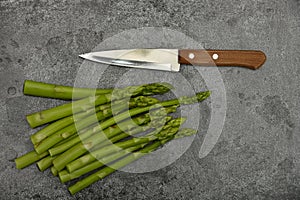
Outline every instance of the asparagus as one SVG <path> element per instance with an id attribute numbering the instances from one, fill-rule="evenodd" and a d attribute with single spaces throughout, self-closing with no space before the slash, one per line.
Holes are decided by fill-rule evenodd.
<path id="1" fill-rule="evenodd" d="M 49 152 L 45 152 L 41 154 L 39 154 L 35 151 L 33 150 L 15 159 L 16 168 L 19 169 L 21 169 L 30 165 L 42 159 L 45 159 L 49 157 Z M 59 143 L 56 145 L 60 145 L 68 141 L 63 141 Z M 43 164 L 44 165 L 47 163 Z M 45 160 L 44 162 L 46 162 Z M 43 171 L 42 169 L 41 171 Z"/>
<path id="2" fill-rule="evenodd" d="M 179 131 L 175 136 L 171 136 L 168 138 L 162 140 L 158 140 L 154 142 L 154 143 L 143 148 L 139 151 L 130 154 L 124 158 L 107 166 L 93 174 L 79 181 L 75 184 L 69 187 L 68 189 L 72 195 L 78 192 L 99 180 L 103 179 L 104 178 L 112 173 L 117 170 L 135 161 L 143 156 L 148 154 L 152 152 L 161 146 L 174 138 L 176 139 L 187 136 L 192 135 L 196 133 L 196 131 L 192 129 L 185 129 L 183 130 L 179 130 Z M 66 172 L 61 172 L 64 173 Z"/>
<path id="3" fill-rule="evenodd" d="M 46 139 L 36 146 L 35 150 L 39 153 L 43 153 L 44 152 L 59 142 L 68 137 L 76 133 L 76 128 L 85 127 L 94 123 L 95 123 L 94 116 L 89 116 L 91 117 L 86 118 L 79 123 L 75 124 L 78 126 L 72 125 L 70 125 L 52 135 L 48 138 Z M 151 106 L 145 106 L 147 107 L 129 109 L 129 112 L 124 112 L 115 116 L 115 117 L 109 119 L 100 124 L 99 123 L 98 129 L 102 130 L 129 117 L 137 115 L 141 113 L 146 112 L 150 110 Z M 179 99 L 175 99 L 163 102 L 160 103 L 161 106 L 169 106 L 183 104 L 188 104 L 198 102 L 203 100 L 207 98 L 210 94 L 208 91 L 206 92 L 202 92 L 195 95 L 197 96 L 187 97 L 180 97 Z M 99 112 L 95 115 L 97 115 L 98 119 L 101 118 L 103 119 L 103 115 Z"/>
<path id="4" fill-rule="evenodd" d="M 151 128 L 153 127 L 149 125 L 144 125 L 150 122 L 149 114 L 142 114 L 149 111 L 153 107 L 149 105 L 154 104 L 154 113 L 159 113 L 163 111 L 165 107 L 173 106 L 177 107 L 181 104 L 189 104 L 199 102 L 207 98 L 211 92 L 203 92 L 191 97 L 181 97 L 177 99 L 166 101 L 160 103 L 155 99 L 151 104 L 148 99 L 144 105 L 144 98 L 138 95 L 145 95 L 160 94 L 170 90 L 169 84 L 150 84 L 139 86 L 133 86 L 121 89 L 99 89 L 75 88 L 50 84 L 46 84 L 30 81 L 26 81 L 24 85 L 24 94 L 63 99 L 79 99 L 79 100 L 53 108 L 32 114 L 27 116 L 27 121 L 31 127 L 36 127 L 51 122 L 55 122 L 44 128 L 39 131 L 31 137 L 32 142 L 36 150 L 28 153 L 16 159 L 16 166 L 20 169 L 35 162 L 41 171 L 51 167 L 51 172 L 55 175 L 59 174 L 61 181 L 64 182 L 74 179 L 91 171 L 108 164 L 110 165 L 101 169 L 101 170 L 70 187 L 69 191 L 73 194 L 122 167 L 151 152 L 172 139 L 192 134 L 191 129 L 182 130 L 178 132 L 180 125 L 176 124 L 174 120 L 170 120 L 165 124 L 162 118 L 171 119 L 161 115 L 154 118 L 151 115 L 151 123 L 158 124 L 150 134 L 136 138 L 132 138 L 125 141 L 118 141 Z M 137 119 L 137 115 L 143 116 L 147 116 L 147 119 L 140 118 L 138 123 L 125 124 L 130 118 Z M 163 125 L 161 132 L 157 130 Z M 127 107 L 130 110 L 124 111 Z M 114 113 L 115 117 L 111 117 Z M 99 125 L 97 121 L 101 121 Z"/>
<path id="5" fill-rule="evenodd" d="M 163 126 L 161 131 L 157 133 L 157 131 L 156 130 L 146 136 L 143 137 L 133 138 L 129 140 L 121 142 L 116 143 L 113 145 L 103 147 L 105 148 L 100 148 L 85 155 L 81 157 L 66 165 L 68 172 L 72 172 L 98 159 L 100 159 L 112 153 L 114 153 L 120 151 L 121 149 L 125 149 L 133 146 L 145 143 L 148 143 L 157 139 L 161 139 L 166 138 L 176 133 L 178 130 L 180 126 L 185 120 L 184 118 L 179 118 L 171 120 Z"/>
<path id="6" fill-rule="evenodd" d="M 167 107 L 177 105 L 175 106 L 181 105 L 190 104 L 203 101 L 204 100 L 210 96 L 210 92 L 208 91 L 204 91 L 206 92 L 202 92 L 198 93 L 194 96 L 189 97 L 187 96 L 180 97 L 179 99 L 175 99 L 162 102 L 159 103 L 154 105 L 155 106 L 148 106 L 140 108 L 135 108 L 131 109 L 127 112 L 124 112 L 117 115 L 116 116 L 105 121 L 101 124 L 102 129 L 112 125 L 112 124 L 117 123 L 123 120 L 139 114 L 142 113 L 149 111 L 151 108 L 152 107 L 159 107 L 159 106 L 163 107 Z"/>
<path id="7" fill-rule="evenodd" d="M 62 183 L 64 183 L 77 178 L 85 174 L 101 167 L 122 157 L 127 155 L 132 152 L 141 148 L 145 146 L 147 143 L 143 144 L 140 144 L 115 153 L 107 156 L 103 158 L 93 162 L 92 163 L 85 166 L 70 173 L 66 170 L 60 171 L 58 174 L 60 179 Z"/>
<path id="8" fill-rule="evenodd" d="M 50 167 L 51 167 L 52 163 L 52 161 L 57 157 L 55 156 L 48 156 L 40 160 L 36 163 L 40 171 L 44 171 Z"/>
<path id="9" fill-rule="evenodd" d="M 94 107 L 98 105 L 103 104 L 110 102 L 110 94 L 104 94 L 102 95 L 92 96 L 79 100 L 69 103 L 68 103 L 52 108 L 38 112 L 27 115 L 26 118 L 31 128 L 34 128 L 47 123 L 72 115 L 74 113 L 76 113 L 87 110 Z"/>
<path id="10" fill-rule="evenodd" d="M 171 89 L 170 85 L 166 83 L 154 83 L 138 86 L 130 86 L 123 89 L 116 89 L 112 92 L 114 93 L 96 95 L 65 104 L 49 109 L 34 113 L 26 116 L 28 122 L 31 127 L 34 128 L 41 125 L 72 115 L 73 113 L 77 113 L 94 107 L 100 105 L 107 103 L 111 101 L 122 99 L 128 97 L 142 95 L 146 95 L 161 94 L 167 92 Z"/>
<path id="11" fill-rule="evenodd" d="M 130 98 L 129 100 L 126 98 L 114 101 L 107 104 L 99 105 L 99 109 L 102 110 L 112 109 L 113 113 L 115 114 L 127 108 L 142 107 L 155 104 L 159 102 L 159 100 L 155 98 L 147 96 L 136 96 L 138 97 Z"/>
<path id="12" fill-rule="evenodd" d="M 50 136 L 54 133 L 58 131 L 75 122 L 85 117 L 90 115 L 92 111 L 95 112 L 101 111 L 99 107 L 94 108 L 96 109 L 91 109 L 65 118 L 61 119 L 50 124 L 44 128 L 35 133 L 36 134 L 31 135 L 31 140 L 34 145 L 38 144 L 39 143 L 46 138 Z"/>
<path id="13" fill-rule="evenodd" d="M 57 156 L 47 155 L 49 156 L 45 157 L 37 162 L 36 164 L 40 171 L 43 171 L 47 169 L 52 166 L 52 162 L 56 157 Z M 71 136 L 71 137 L 68 138 L 60 142 L 56 145 L 55 146 L 55 147 L 58 146 L 62 145 L 62 147 L 65 143 L 70 142 L 68 141 L 72 139 L 75 138 Z"/>
<path id="14" fill-rule="evenodd" d="M 117 128 L 109 128 L 102 131 L 101 126 L 94 127 L 93 131 L 95 134 L 85 140 L 81 143 L 79 143 L 66 151 L 56 158 L 53 162 L 53 164 L 59 171 L 63 169 L 67 164 L 85 153 L 89 150 L 93 148 L 97 145 L 101 143 L 102 145 L 112 143 L 108 139 L 112 138 L 123 131 L 126 131 L 136 127 L 138 128 L 137 124 L 142 124 L 138 121 L 126 120 L 126 121 L 119 123 Z M 166 114 L 176 111 L 177 106 L 171 106 L 165 109 L 164 108 L 158 109 L 151 113 L 152 118 L 154 122 L 151 125 L 156 127 L 161 125 L 161 123 L 166 121 L 160 119 Z M 146 117 L 144 122 L 148 122 L 149 118 L 150 117 Z M 135 130 L 139 132 L 139 129 Z M 146 116 L 148 115 L 150 114 L 146 114 Z"/>
<path id="15" fill-rule="evenodd" d="M 131 115 L 133 116 L 147 111 L 151 108 L 150 107 L 149 105 L 148 107 L 131 109 L 129 112 L 125 112 L 118 115 L 117 115 L 115 119 L 112 118 L 105 121 L 101 126 L 97 126 L 98 129 L 101 130 L 108 127 L 112 125 L 116 122 L 119 122 Z M 21 169 L 25 167 L 30 164 L 39 160 L 43 157 L 47 156 L 49 152 L 45 152 L 40 155 L 33 151 L 32 151 L 20 157 L 15 160 L 17 168 Z M 193 103 L 199 101 L 201 101 L 205 99 L 210 95 L 209 91 L 205 92 L 202 92 L 193 97 L 182 97 L 177 100 L 177 99 L 164 102 L 161 103 L 162 106 L 177 105 L 180 103 L 183 104 Z M 56 145 L 59 142 L 55 142 Z"/>
<path id="16" fill-rule="evenodd" d="M 112 112 L 117 112 L 122 110 L 128 106 L 129 108 L 138 107 L 143 107 L 148 105 L 152 105 L 159 102 L 156 98 L 145 96 L 137 96 L 139 97 L 131 98 L 129 102 L 125 99 L 125 102 L 124 100 L 120 100 L 112 104 L 110 103 L 98 106 L 94 109 L 95 108 L 92 108 L 86 111 L 61 119 L 49 125 L 37 132 L 31 136 L 31 140 L 34 145 L 40 143 L 40 142 L 54 133 L 66 127 L 71 124 L 88 116 L 95 113 L 96 112 L 102 111 L 105 115 L 106 117 L 110 116 L 114 113 Z"/>
<path id="17" fill-rule="evenodd" d="M 21 169 L 28 166 L 37 161 L 45 157 L 50 153 L 46 152 L 45 152 L 41 154 L 36 153 L 35 151 L 30 151 L 32 152 L 29 152 L 15 159 L 16 168 L 19 169 Z"/>
<path id="18" fill-rule="evenodd" d="M 35 144 L 35 148 L 36 152 L 40 154 L 46 151 L 50 148 L 52 147 L 59 142 L 73 135 L 80 130 L 100 121 L 112 115 L 112 108 L 108 108 L 108 109 L 100 111 L 96 113 L 96 119 L 94 115 L 87 116 L 87 117 L 83 119 L 81 117 L 76 124 L 71 124 L 62 129 L 61 129 L 43 140 L 39 143 Z M 129 106 L 147 106 L 152 105 L 158 102 L 158 100 L 152 97 L 136 97 L 131 100 L 131 105 Z M 41 134 L 39 135 L 44 137 L 45 135 Z"/>
<path id="19" fill-rule="evenodd" d="M 59 171 L 53 166 L 50 168 L 52 174 L 55 176 L 57 176 Z"/>
<path id="20" fill-rule="evenodd" d="M 61 99 L 67 100 L 84 98 L 84 97 L 97 95 L 102 94 L 110 93 L 114 90 L 112 89 L 102 89 L 82 88 L 78 88 L 53 84 L 38 82 L 30 80 L 26 80 L 24 83 L 23 92 L 24 94 L 33 96 L 44 97 L 52 98 Z"/>
<path id="21" fill-rule="evenodd" d="M 66 151 L 55 158 L 52 163 L 53 163 L 54 166 L 59 170 L 63 169 L 66 165 L 67 164 L 85 153 L 89 150 L 86 149 L 87 144 L 84 145 L 80 143 L 79 144 L 74 146 L 70 148 Z M 117 142 L 120 137 L 123 138 L 127 137 L 129 135 L 126 133 L 121 133 L 117 135 L 109 140 L 102 139 L 103 137 L 100 139 L 104 141 L 100 142 L 97 141 L 97 142 L 93 144 L 89 143 L 88 145 L 91 145 L 90 149 L 91 148 L 96 146 L 101 147 L 103 147 L 112 143 Z M 128 132 L 133 135 L 147 130 L 150 127 L 145 126 L 141 126 L 136 128 Z"/>
<path id="22" fill-rule="evenodd" d="M 73 140 L 65 141 L 61 142 L 61 144 L 50 149 L 47 151 L 51 154 L 46 157 L 42 159 L 37 162 L 37 165 L 40 171 L 44 171 L 50 167 L 51 167 L 52 163 L 55 158 L 57 158 L 57 155 L 65 151 L 82 140 L 83 138 L 88 136 L 89 135 L 84 136 L 85 133 L 89 133 L 90 132 L 86 132 L 79 136 L 81 137 L 77 136 L 71 139 Z M 109 128 L 110 133 L 114 131 L 115 136 L 108 141 L 103 142 L 101 145 L 102 147 L 111 143 L 114 143 L 131 135 L 133 135 L 137 133 L 140 133 L 149 129 L 151 127 L 143 125 L 145 126 L 138 126 L 133 129 L 135 130 L 129 130 L 128 133 L 121 133 L 117 134 L 116 131 L 121 132 L 123 131 L 118 127 L 117 126 Z M 142 123 L 142 119 L 138 120 L 138 119 L 135 121 L 140 122 L 139 125 L 141 125 L 145 123 L 146 122 Z"/>
<path id="23" fill-rule="evenodd" d="M 52 163 L 52 161 L 58 156 L 47 155 L 49 156 L 45 157 L 37 162 L 36 164 L 40 171 L 44 171 L 50 167 L 51 167 Z M 57 146 L 63 145 L 62 146 L 68 142 L 71 141 L 69 140 L 75 138 L 71 136 L 71 137 L 64 140 L 60 142 L 56 145 L 55 144 L 55 148 Z"/>
<path id="24" fill-rule="evenodd" d="M 40 154 L 47 151 L 48 149 L 52 147 L 56 144 L 72 136 L 78 131 L 85 128 L 90 125 L 97 122 L 95 119 L 95 116 L 92 115 L 80 121 L 75 125 L 76 124 L 72 124 L 58 131 L 41 141 L 41 142 L 34 145 L 35 151 Z M 96 119 L 97 117 L 99 121 L 105 118 L 107 116 L 104 116 L 102 111 L 101 111 L 97 113 L 96 114 Z"/>
<path id="25" fill-rule="evenodd" d="M 85 174 L 87 170 L 90 171 L 97 168 L 101 167 L 103 163 L 108 163 L 108 160 L 115 160 L 118 158 L 122 157 L 122 155 L 124 155 L 125 151 L 120 151 L 120 152 L 108 156 L 107 158 L 101 159 L 101 162 L 92 164 L 90 164 L 87 168 L 83 167 L 84 169 L 81 168 L 75 171 L 74 173 L 70 174 L 65 170 L 61 171 L 60 178 L 62 182 L 65 182 L 75 178 L 81 176 L 84 171 Z M 116 142 L 120 140 L 133 135 L 139 133 L 146 131 L 151 127 L 148 126 L 139 126 L 135 128 L 126 133 L 121 133 L 115 136 L 108 141 L 102 142 L 100 147 L 104 147 L 111 144 Z M 126 152 L 130 152 L 140 148 L 145 145 L 144 144 L 140 144 L 130 148 L 126 149 Z M 167 121 L 168 121 L 172 118 L 168 118 Z M 45 160 L 47 158 L 46 156 Z"/>
<path id="26" fill-rule="evenodd" d="M 138 128 L 137 125 L 142 125 L 148 123 L 150 120 L 150 114 L 148 113 L 136 117 L 131 120 L 131 119 L 122 122 L 115 126 L 112 126 L 108 128 L 103 131 L 105 135 L 110 136 L 114 136 L 121 133 L 125 129 L 119 127 L 126 127 L 126 130 L 130 130 L 134 127 Z M 51 156 L 57 155 L 62 153 L 83 140 L 99 132 L 96 127 L 94 128 L 88 129 L 88 130 L 82 133 L 77 135 L 71 140 L 55 147 L 51 148 L 48 150 Z M 168 109 L 170 112 L 176 110 L 174 109 Z M 133 125 L 132 121 L 133 122 L 135 123 Z"/>

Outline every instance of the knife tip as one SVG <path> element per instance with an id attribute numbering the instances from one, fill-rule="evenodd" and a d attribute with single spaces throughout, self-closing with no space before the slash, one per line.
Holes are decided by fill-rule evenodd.
<path id="1" fill-rule="evenodd" d="M 81 54 L 78 56 L 85 59 L 87 56 L 86 54 Z"/>

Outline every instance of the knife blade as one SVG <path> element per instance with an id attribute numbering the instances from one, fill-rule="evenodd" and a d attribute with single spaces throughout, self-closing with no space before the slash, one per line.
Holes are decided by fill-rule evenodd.
<path id="1" fill-rule="evenodd" d="M 255 70 L 262 66 L 266 60 L 266 55 L 262 51 L 256 50 L 211 50 L 201 49 L 197 50 L 189 49 L 180 49 L 182 50 L 174 49 L 125 49 L 121 50 L 113 50 L 93 52 L 78 55 L 82 58 L 92 61 L 112 65 L 137 68 L 179 72 L 180 68 L 180 64 L 204 66 L 226 66 L 243 67 Z"/>

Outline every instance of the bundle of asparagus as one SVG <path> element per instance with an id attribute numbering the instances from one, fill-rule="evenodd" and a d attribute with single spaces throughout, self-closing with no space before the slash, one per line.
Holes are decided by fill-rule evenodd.
<path id="1" fill-rule="evenodd" d="M 201 92 L 191 97 L 182 97 L 161 102 L 150 95 L 164 94 L 172 89 L 172 85 L 165 83 L 155 83 L 116 89 L 102 89 L 80 88 L 43 83 L 27 80 L 24 84 L 24 94 L 35 96 L 68 100 L 72 101 L 56 107 L 31 114 L 26 117 L 29 124 L 32 128 L 48 124 L 31 136 L 34 150 L 20 157 L 15 159 L 16 166 L 19 170 L 34 163 L 36 163 L 41 172 L 49 168 L 54 175 L 59 177 L 62 183 L 78 178 L 88 173 L 92 174 L 69 187 L 70 194 L 74 194 L 98 180 L 103 178 L 126 165 L 155 150 L 173 139 L 177 139 L 195 134 L 198 131 L 187 128 L 179 128 L 186 118 L 173 118 L 167 114 L 176 112 L 177 106 L 204 101 L 210 95 L 209 91 Z M 137 133 L 142 135 L 134 137 Z"/>

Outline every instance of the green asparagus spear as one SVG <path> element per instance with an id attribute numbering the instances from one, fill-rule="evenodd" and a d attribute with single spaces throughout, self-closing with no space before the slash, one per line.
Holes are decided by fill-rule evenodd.
<path id="1" fill-rule="evenodd" d="M 16 167 L 17 169 L 21 169 L 28 166 L 37 161 L 45 157 L 50 153 L 46 152 L 45 152 L 41 154 L 38 154 L 34 151 L 30 151 L 32 152 L 29 152 L 20 157 L 16 158 L 15 161 Z"/>
<path id="2" fill-rule="evenodd" d="M 40 160 L 42 155 L 44 157 L 48 155 L 48 152 L 43 153 L 40 155 L 33 151 L 26 154 L 20 157 L 15 160 L 17 168 L 21 169 L 36 161 Z M 181 98 L 178 101 L 177 99 L 164 102 L 161 104 L 162 106 L 175 105 L 179 103 L 188 104 L 188 103 L 192 103 L 206 99 L 210 94 L 209 90 L 208 92 L 204 92 L 198 93 L 195 97 L 191 97 L 189 98 L 185 97 Z M 150 109 L 150 107 L 144 107 L 146 108 L 136 109 L 131 109 L 129 113 L 130 116 L 130 114 L 134 115 L 145 112 L 146 111 Z M 108 119 L 104 124 L 104 126 L 98 126 L 100 131 L 102 128 L 106 126 L 108 127 L 115 123 L 115 119 Z M 126 118 L 127 118 L 128 114 L 128 113 L 125 112 L 118 115 L 117 121 L 121 121 Z"/>
<path id="3" fill-rule="evenodd" d="M 101 111 L 99 107 L 94 108 L 96 109 L 92 109 L 73 115 L 69 116 L 54 122 L 50 124 L 44 128 L 39 130 L 39 131 L 32 135 L 31 136 L 31 140 L 34 145 L 38 144 L 39 143 L 43 140 L 50 136 L 54 133 L 77 121 L 91 115 L 91 113 L 97 112 Z"/>
<path id="4" fill-rule="evenodd" d="M 112 109 L 115 109 L 113 108 L 108 108 L 108 109 L 100 111 L 96 113 L 96 118 L 94 115 L 90 115 L 84 118 L 85 119 L 79 118 L 77 123 L 75 124 L 71 124 L 49 136 L 43 140 L 39 143 L 35 144 L 35 148 L 36 152 L 40 154 L 46 151 L 50 148 L 52 147 L 59 142 L 73 135 L 77 132 L 106 118 L 111 116 L 112 114 Z M 131 106 L 148 106 L 154 104 L 158 102 L 158 100 L 152 97 L 136 97 L 131 100 Z M 41 135 L 43 134 L 39 134 L 39 136 Z M 74 116 L 73 119 L 75 118 Z"/>
<path id="5" fill-rule="evenodd" d="M 79 121 L 75 124 L 71 124 L 68 126 L 56 132 L 43 140 L 41 142 L 34 145 L 35 151 L 40 154 L 47 151 L 48 149 L 52 147 L 56 144 L 73 135 L 78 131 L 79 131 L 95 123 L 99 120 L 99 121 L 104 119 L 107 117 L 102 113 L 104 112 L 100 111 L 96 113 L 96 117 L 93 115 L 90 116 Z"/>
<path id="6" fill-rule="evenodd" d="M 104 178 L 112 173 L 117 170 L 135 161 L 143 156 L 148 154 L 152 152 L 175 137 L 175 139 L 195 134 L 196 132 L 195 130 L 191 129 L 184 129 L 183 131 L 179 130 L 179 131 L 176 135 L 162 140 L 158 140 L 152 144 L 145 147 L 139 151 L 130 154 L 124 158 L 113 163 L 103 168 L 97 172 L 79 181 L 75 184 L 71 186 L 68 188 L 71 194 L 73 195 L 78 192 L 99 180 L 103 179 Z"/>
<path id="7" fill-rule="evenodd" d="M 113 161 L 123 156 L 128 153 L 138 149 L 144 146 L 146 144 L 140 144 L 129 148 L 125 150 L 127 151 L 122 151 L 118 152 L 115 154 L 110 155 L 100 160 L 102 161 L 100 162 L 95 161 L 86 167 L 81 168 L 75 171 L 74 173 L 70 174 L 66 170 L 60 171 L 59 176 L 62 182 L 66 182 L 70 180 L 78 177 L 88 172 L 103 166 L 103 162 L 105 164 Z M 146 125 L 147 126 L 138 126 L 126 133 L 121 133 L 115 136 L 108 141 L 107 145 L 114 143 L 120 140 L 133 135 L 137 133 L 140 133 L 148 130 L 151 127 Z M 167 116 L 166 120 L 167 122 L 171 120 L 171 117 Z M 104 142 L 100 144 L 102 145 L 100 146 L 104 146 L 107 144 L 103 144 L 106 142 Z M 45 159 L 48 157 L 44 158 Z"/>
<path id="8" fill-rule="evenodd" d="M 113 137 L 109 140 L 107 140 L 101 143 L 101 146 L 104 146 L 109 145 L 127 137 L 143 132 L 148 130 L 151 127 L 144 125 L 143 127 L 140 123 L 140 126 L 138 126 L 132 129 L 133 130 L 128 130 L 127 133 L 123 132 L 118 128 L 119 129 L 121 133 L 118 134 Z M 41 172 L 42 171 L 43 171 L 50 167 L 53 163 L 53 161 L 56 157 L 57 158 L 58 153 L 55 151 L 57 151 L 55 146 L 53 149 L 57 154 L 53 155 L 51 155 L 51 153 L 46 157 L 42 159 L 37 162 L 37 165 Z M 62 148 L 66 150 L 70 148 L 67 143 L 69 142 L 66 142 L 61 144 L 59 150 L 63 149 Z M 117 127 L 113 127 L 112 129 L 106 129 L 111 131 L 110 132 L 114 131 L 114 133 L 116 128 L 117 130 Z M 77 137 L 73 139 L 79 139 L 79 143 L 81 137 L 77 136 Z M 48 151 L 51 152 L 51 149 Z"/>
<path id="9" fill-rule="evenodd" d="M 142 95 L 146 95 L 161 94 L 167 92 L 171 89 L 171 85 L 164 83 L 153 83 L 139 86 L 130 86 L 123 89 L 116 89 L 112 92 L 114 93 L 96 95 L 65 104 L 49 109 L 38 112 L 26 116 L 29 125 L 33 128 L 71 115 L 94 107 L 100 105 L 116 100 L 128 97 Z"/>
<path id="10" fill-rule="evenodd" d="M 151 106 L 146 106 L 146 107 L 130 109 L 128 112 L 124 112 L 119 114 L 114 117 L 104 121 L 104 122 L 100 123 L 97 127 L 99 130 L 103 130 L 117 123 L 126 119 L 145 112 L 149 111 L 151 108 Z M 47 150 L 53 146 L 60 141 L 76 133 L 76 127 L 71 127 L 69 130 L 69 127 L 66 127 L 65 130 L 61 130 L 61 132 L 57 133 L 53 137 L 49 138 L 49 140 L 46 139 L 42 145 L 40 145 L 36 149 L 37 153 L 41 153 Z M 202 101 L 208 97 L 209 97 L 210 93 L 209 91 L 205 91 L 207 92 L 202 92 L 198 93 L 194 96 L 190 97 L 180 97 L 179 99 L 175 99 L 159 103 L 159 105 L 163 106 L 164 107 L 175 105 L 184 104 L 189 104 L 198 102 Z M 88 121 L 95 122 L 94 118 Z M 87 122 L 86 121 L 82 122 L 81 120 L 82 124 L 86 124 Z M 78 123 L 77 126 L 78 128 Z"/>
<path id="11" fill-rule="evenodd" d="M 112 89 L 104 89 L 82 88 L 78 88 L 67 86 L 65 86 L 34 81 L 30 80 L 26 80 L 24 83 L 23 92 L 26 95 L 36 96 L 41 97 L 45 97 L 52 98 L 69 100 L 76 99 L 84 98 L 84 97 L 97 95 L 102 94 L 110 93 L 114 90 Z"/>
<path id="12" fill-rule="evenodd" d="M 79 143 L 66 151 L 59 156 L 53 161 L 53 165 L 59 170 L 63 169 L 67 164 L 82 155 L 90 149 L 94 148 L 94 147 L 99 144 L 103 145 L 111 142 L 107 140 L 115 136 L 121 132 L 129 130 L 139 126 L 136 125 L 141 123 L 141 121 L 126 120 L 126 121 L 119 123 L 117 128 L 111 128 L 107 129 L 102 132 L 101 127 L 97 126 L 93 128 L 94 134 L 85 140 L 81 143 Z M 172 106 L 165 108 L 158 109 L 152 112 L 151 116 L 154 122 L 150 126 L 157 127 L 162 125 L 160 124 L 168 119 L 162 120 L 160 119 L 167 114 L 176 111 L 177 106 Z M 143 121 L 148 123 L 149 117 L 145 121 Z"/>
<path id="13" fill-rule="evenodd" d="M 55 176 L 57 176 L 59 171 L 53 166 L 50 168 L 52 174 Z"/>
<path id="14" fill-rule="evenodd" d="M 184 118 L 179 118 L 171 120 L 164 126 L 163 126 L 161 131 L 157 133 L 157 131 L 156 130 L 146 136 L 136 138 L 132 138 L 132 139 L 120 142 L 114 144 L 109 146 L 105 146 L 104 148 L 100 148 L 85 155 L 77 159 L 66 165 L 68 172 L 72 172 L 89 164 L 94 161 L 110 154 L 113 153 L 120 151 L 121 149 L 125 149 L 139 144 L 148 143 L 157 139 L 163 139 L 171 136 L 175 134 L 178 130 L 180 126 L 185 120 Z"/>
<path id="15" fill-rule="evenodd" d="M 55 156 L 47 155 L 49 156 L 45 157 L 37 162 L 36 164 L 40 171 L 43 171 L 47 169 L 52 166 L 52 161 L 57 157 Z M 55 145 L 55 147 L 58 146 L 62 145 L 62 147 L 65 143 L 70 142 L 68 141 L 72 139 L 75 138 L 71 136 L 71 137 L 68 138 L 62 141 Z"/>
<path id="16" fill-rule="evenodd" d="M 87 165 L 70 173 L 66 170 L 60 171 L 58 175 L 62 183 L 64 183 L 79 177 L 87 173 L 99 168 L 124 156 L 127 155 L 132 152 L 141 148 L 147 144 L 147 143 L 143 144 L 139 144 L 137 145 L 115 153 L 107 156 L 101 159 L 95 161 L 90 164 Z"/>
<path id="17" fill-rule="evenodd" d="M 41 154 L 39 154 L 35 151 L 31 151 L 15 159 L 16 168 L 21 169 L 30 165 L 46 157 L 46 158 L 49 157 L 49 152 L 45 152 Z M 64 140 L 66 141 L 62 141 L 56 145 L 60 145 L 66 142 L 68 142 L 68 140 Z"/>
<path id="18" fill-rule="evenodd" d="M 52 163 L 52 161 L 57 157 L 55 156 L 49 156 L 48 154 L 48 156 L 40 160 L 36 163 L 40 171 L 44 171 L 50 167 L 51 167 Z"/>
<path id="19" fill-rule="evenodd" d="M 120 125 L 112 126 L 104 130 L 104 134 L 107 135 L 116 135 L 122 132 L 123 130 L 119 127 L 126 127 L 127 131 L 131 129 L 135 126 L 145 124 L 149 122 L 150 120 L 150 114 L 148 113 L 133 118 L 131 121 L 131 119 L 120 123 Z M 91 128 L 81 134 L 79 134 L 71 140 L 55 147 L 51 148 L 48 150 L 51 156 L 57 155 L 62 153 L 78 143 L 95 134 L 100 132 L 99 131 L 97 132 L 97 128 Z M 131 123 L 134 122 L 135 124 Z"/>
<path id="20" fill-rule="evenodd" d="M 75 122 L 91 115 L 101 110 L 105 115 L 107 117 L 113 115 L 111 114 L 116 114 L 116 112 L 121 111 L 127 107 L 127 108 L 142 107 L 150 105 L 152 105 L 159 102 L 156 98 L 145 96 L 137 96 L 139 97 L 131 98 L 128 103 L 127 99 L 123 100 L 119 100 L 115 102 L 112 104 L 110 103 L 98 106 L 94 109 L 95 108 L 92 108 L 86 111 L 76 114 L 73 116 L 66 117 L 50 124 L 44 128 L 37 132 L 31 136 L 31 140 L 34 145 L 40 143 L 40 142 L 54 133 L 70 125 Z"/>

